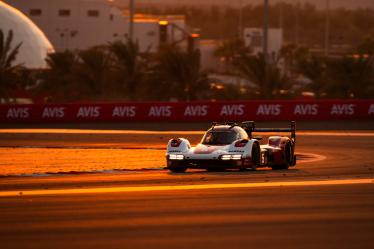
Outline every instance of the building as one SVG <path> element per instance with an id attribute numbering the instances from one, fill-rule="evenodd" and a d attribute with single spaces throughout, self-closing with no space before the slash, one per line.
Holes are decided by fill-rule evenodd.
<path id="1" fill-rule="evenodd" d="M 128 11 L 123 11 L 115 5 L 113 0 L 29 0 L 7 0 L 8 3 L 20 10 L 37 24 L 45 33 L 55 47 L 57 51 L 80 49 L 85 49 L 94 46 L 107 44 L 111 42 L 128 38 L 129 28 L 129 19 Z M 134 17 L 134 30 L 133 39 L 138 42 L 142 52 L 147 51 L 153 51 L 157 50 L 160 40 L 160 21 L 167 21 L 169 25 L 167 29 L 169 39 L 179 40 L 186 28 L 184 16 L 160 16 L 136 14 Z"/>
<path id="2" fill-rule="evenodd" d="M 245 45 L 251 47 L 253 51 L 254 54 L 262 53 L 263 51 L 263 29 L 261 28 L 245 28 L 244 31 L 244 39 Z M 268 52 L 270 55 L 275 54 L 276 56 L 282 47 L 283 43 L 283 33 L 282 29 L 276 28 L 269 28 L 268 31 Z"/>
<path id="3" fill-rule="evenodd" d="M 45 33 L 55 47 L 57 51 L 69 49 L 81 49 L 96 45 L 106 44 L 108 42 L 120 39 L 127 37 L 128 31 L 127 19 L 120 10 L 111 4 L 111 1 L 97 0 L 26 0 L 8 0 L 7 2 L 21 11 L 36 23 Z"/>
<path id="4" fill-rule="evenodd" d="M 27 17 L 19 11 L 4 2 L 0 1 L 0 27 L 6 36 L 7 36 L 9 30 L 13 30 L 13 38 L 12 45 L 15 46 L 20 43 L 22 43 L 17 56 L 14 64 L 21 64 L 28 68 L 35 69 L 39 69 L 47 67 L 45 59 L 48 53 L 55 51 L 53 47 L 47 38 L 41 30 Z"/>
<path id="5" fill-rule="evenodd" d="M 185 16 L 181 15 L 164 15 L 164 16 L 144 14 L 136 14 L 134 17 L 134 38 L 139 44 L 140 51 L 156 52 L 159 46 L 161 40 L 164 39 L 164 42 L 172 43 L 176 43 L 183 47 L 187 47 L 187 38 L 190 34 L 186 31 L 187 29 L 186 25 Z M 162 29 L 165 28 L 165 37 L 162 37 Z"/>

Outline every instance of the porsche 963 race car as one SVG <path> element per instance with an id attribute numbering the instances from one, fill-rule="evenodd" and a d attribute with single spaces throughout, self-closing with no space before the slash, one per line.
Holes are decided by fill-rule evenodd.
<path id="1" fill-rule="evenodd" d="M 218 171 L 228 169 L 248 169 L 255 170 L 260 167 L 270 167 L 274 170 L 285 169 L 296 165 L 295 147 L 296 141 L 296 126 L 293 120 L 289 128 L 256 128 L 253 120 L 240 123 L 227 122 L 225 123 L 213 123 L 210 129 L 204 135 L 200 143 L 191 148 L 190 142 L 184 138 L 176 138 L 169 140 L 166 154 L 167 168 L 173 172 L 184 172 L 189 168 L 206 169 L 210 171 Z M 267 144 L 260 145 L 261 138 L 252 135 L 258 132 L 290 132 L 292 136 L 269 136 Z"/>

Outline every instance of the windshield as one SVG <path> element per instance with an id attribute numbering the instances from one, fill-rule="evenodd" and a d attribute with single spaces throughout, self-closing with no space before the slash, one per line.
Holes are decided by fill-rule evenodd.
<path id="1" fill-rule="evenodd" d="M 237 140 L 239 136 L 236 132 L 232 131 L 211 131 L 207 133 L 206 133 L 203 139 L 202 144 L 209 145 L 225 145 L 230 144 L 236 140 Z"/>

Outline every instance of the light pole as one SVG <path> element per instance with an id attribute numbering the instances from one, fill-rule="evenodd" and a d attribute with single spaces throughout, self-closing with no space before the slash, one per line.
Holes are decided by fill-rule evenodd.
<path id="1" fill-rule="evenodd" d="M 299 46 L 299 32 L 300 28 L 299 21 L 300 3 L 300 2 L 299 0 L 296 4 L 295 15 L 295 45 L 298 46 Z"/>
<path id="2" fill-rule="evenodd" d="M 283 29 L 283 3 L 280 3 L 279 6 L 279 27 L 282 31 Z"/>
<path id="3" fill-rule="evenodd" d="M 269 65 L 268 48 L 268 25 L 269 13 L 268 15 L 269 9 L 268 11 L 269 5 L 268 0 L 264 0 L 264 18 L 263 37 L 263 47 L 264 65 L 264 81 L 265 89 L 266 89 L 268 82 L 268 69 Z M 266 94 L 268 93 L 264 93 L 262 94 Z"/>
<path id="4" fill-rule="evenodd" d="M 330 5 L 329 0 L 326 0 L 326 5 L 325 27 L 325 33 L 324 50 L 324 54 L 326 58 L 329 56 L 329 45 L 330 27 Z"/>
<path id="5" fill-rule="evenodd" d="M 239 29 L 238 27 L 239 31 L 238 31 L 239 33 L 239 39 L 243 39 L 243 7 L 242 0 L 238 0 L 240 1 L 239 4 Z"/>
<path id="6" fill-rule="evenodd" d="M 263 35 L 263 52 L 265 59 L 265 63 L 267 63 L 268 58 L 268 18 L 269 20 L 268 14 L 269 10 L 268 12 L 269 5 L 268 0 L 264 0 L 264 18 Z"/>
<path id="7" fill-rule="evenodd" d="M 129 37 L 130 41 L 133 41 L 134 23 L 134 13 L 135 5 L 134 1 L 136 0 L 129 0 Z"/>

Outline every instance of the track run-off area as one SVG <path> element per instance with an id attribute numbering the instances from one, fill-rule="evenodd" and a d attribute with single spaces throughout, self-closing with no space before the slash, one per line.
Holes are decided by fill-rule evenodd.
<path id="1" fill-rule="evenodd" d="M 165 167 L 165 150 L 168 139 L 176 137 L 184 137 L 190 140 L 192 145 L 198 143 L 205 131 L 151 131 L 129 130 L 90 130 L 68 129 L 0 129 L 0 176 L 38 176 L 54 174 L 85 173 L 105 173 L 131 171 L 160 170 Z M 370 151 L 370 146 L 374 133 L 369 131 L 348 132 L 326 131 L 302 131 L 297 133 L 297 143 L 296 152 L 298 159 L 298 165 L 295 169 L 300 173 L 314 171 L 317 165 L 323 165 L 317 169 L 327 170 L 331 167 L 325 166 L 325 163 L 336 162 L 335 169 L 346 171 L 351 168 L 354 172 L 356 167 L 346 167 L 347 163 L 355 164 L 359 161 L 367 167 L 366 171 L 370 172 L 373 168 L 365 162 L 365 158 L 371 153 L 355 153 L 355 150 Z M 309 164 L 318 161 L 324 161 L 317 164 Z M 264 142 L 267 136 L 272 134 L 264 134 Z M 309 163 L 305 168 L 304 163 Z"/>
<path id="2" fill-rule="evenodd" d="M 0 248 L 280 248 L 371 248 L 374 243 L 374 182 L 374 131 L 302 131 L 297 133 L 296 153 L 299 157 L 297 166 L 288 170 L 273 170 L 210 172 L 203 170 L 190 170 L 182 174 L 171 173 L 165 169 L 165 147 L 168 140 L 174 137 L 186 137 L 194 144 L 200 141 L 203 131 L 165 131 L 25 129 L 24 129 L 2 129 L 0 133 Z"/>

